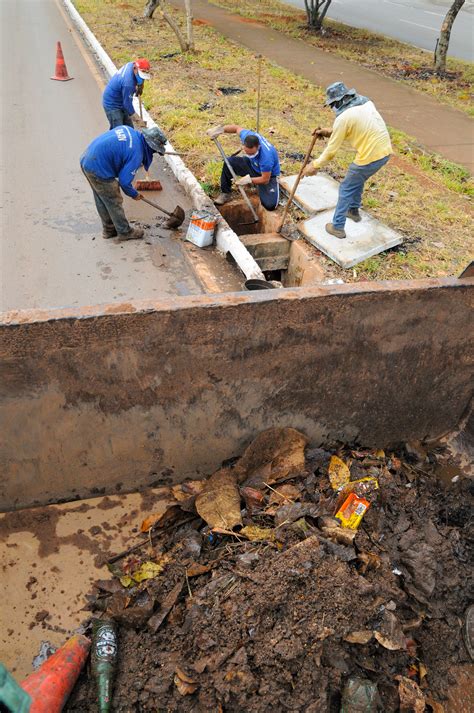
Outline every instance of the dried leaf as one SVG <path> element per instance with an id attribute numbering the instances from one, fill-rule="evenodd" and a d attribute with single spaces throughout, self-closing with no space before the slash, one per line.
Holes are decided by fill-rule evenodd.
<path id="1" fill-rule="evenodd" d="M 176 504 L 168 504 L 165 510 L 156 512 L 147 517 L 142 523 L 140 528 L 141 532 L 148 532 L 153 527 L 163 527 L 178 519 L 182 512 L 181 508 Z"/>
<path id="2" fill-rule="evenodd" d="M 292 428 L 271 428 L 259 434 L 246 450 L 234 470 L 238 474 L 239 482 L 246 480 L 246 484 L 255 486 L 264 482 L 271 484 L 291 475 L 297 475 L 305 471 L 305 461 L 304 450 L 308 440 L 304 435 Z"/>
<path id="3" fill-rule="evenodd" d="M 374 635 L 377 641 L 385 648 L 391 651 L 406 649 L 406 640 L 402 630 L 400 622 L 392 612 L 385 610 L 383 614 L 383 618 L 379 630 L 374 632 Z"/>
<path id="4" fill-rule="evenodd" d="M 159 610 L 152 616 L 148 620 L 148 628 L 155 633 L 164 621 L 175 604 L 182 590 L 185 581 L 182 581 L 177 583 L 173 589 L 168 593 L 162 602 Z"/>
<path id="5" fill-rule="evenodd" d="M 425 702 L 432 708 L 433 713 L 445 713 L 445 709 L 443 705 L 432 698 L 428 697 Z"/>
<path id="6" fill-rule="evenodd" d="M 182 696 L 193 694 L 197 689 L 199 685 L 197 681 L 186 674 L 181 668 L 177 667 L 174 678 L 174 682 L 179 692 Z"/>
<path id="7" fill-rule="evenodd" d="M 289 502 L 293 502 L 301 497 L 301 492 L 300 488 L 295 485 L 290 483 L 286 483 L 275 488 L 271 492 L 269 500 L 269 504 L 273 504 L 275 503 L 279 505 Z"/>
<path id="8" fill-rule="evenodd" d="M 239 533 L 251 541 L 275 541 L 275 535 L 274 531 L 270 528 L 263 528 L 256 526 L 246 526 L 241 529 Z"/>
<path id="9" fill-rule="evenodd" d="M 350 472 L 348 466 L 337 456 L 333 455 L 330 460 L 328 471 L 329 479 L 332 487 L 336 492 L 350 481 Z"/>
<path id="10" fill-rule="evenodd" d="M 362 552 L 358 555 L 357 559 L 362 563 L 360 569 L 360 573 L 363 574 L 370 570 L 377 570 L 382 565 L 382 561 L 380 557 L 375 553 L 369 552 Z"/>
<path id="11" fill-rule="evenodd" d="M 369 630 L 357 630 L 359 631 L 354 631 L 345 636 L 344 640 L 350 643 L 361 644 L 367 644 L 373 637 L 373 631 Z"/>
<path id="12" fill-rule="evenodd" d="M 263 492 L 254 488 L 248 487 L 243 487 L 240 492 L 245 501 L 246 507 L 249 512 L 257 509 L 261 509 L 265 498 Z"/>
<path id="13" fill-rule="evenodd" d="M 400 713 L 423 713 L 425 710 L 425 699 L 423 694 L 417 683 L 406 677 L 400 676 L 395 676 L 399 683 Z"/>
<path id="14" fill-rule="evenodd" d="M 179 484 L 172 487 L 172 493 L 175 499 L 180 502 L 189 499 L 190 497 L 199 495 L 202 491 L 204 487 L 205 482 L 201 480 L 196 480 L 192 481 L 187 481 Z"/>
<path id="15" fill-rule="evenodd" d="M 194 562 L 189 565 L 189 566 L 186 570 L 187 576 L 190 578 L 194 577 L 199 576 L 208 572 L 212 570 L 212 565 L 204 565 Z"/>
<path id="16" fill-rule="evenodd" d="M 240 506 L 240 496 L 235 476 L 229 469 L 223 468 L 213 474 L 207 481 L 201 493 L 196 499 L 196 509 L 198 513 L 206 522 L 212 528 L 223 528 L 231 531 L 236 525 L 242 525 Z"/>
<path id="17" fill-rule="evenodd" d="M 119 579 L 123 587 L 129 587 L 136 583 L 139 583 L 146 580 L 155 578 L 157 576 L 162 572 L 165 566 L 171 559 L 168 555 L 165 555 L 160 558 L 159 562 L 146 561 L 136 570 L 130 575 L 125 575 Z"/>

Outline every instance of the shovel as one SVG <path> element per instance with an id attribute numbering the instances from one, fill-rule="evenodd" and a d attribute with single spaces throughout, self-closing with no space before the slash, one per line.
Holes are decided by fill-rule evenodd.
<path id="1" fill-rule="evenodd" d="M 279 225 L 276 230 L 277 233 L 280 233 L 283 227 L 290 206 L 297 189 L 302 176 L 303 171 L 306 166 L 308 162 L 314 147 L 317 137 L 318 126 L 312 133 L 312 139 L 310 145 L 303 162 L 291 192 L 284 210 L 282 218 Z"/>
<path id="2" fill-rule="evenodd" d="M 183 222 L 185 218 L 185 212 L 181 206 L 177 205 L 172 213 L 169 212 L 147 198 L 140 194 L 142 200 L 153 207 L 165 214 L 169 217 L 165 225 L 166 228 L 173 229 L 178 228 Z"/>
<path id="3" fill-rule="evenodd" d="M 243 187 L 238 185 L 239 190 L 249 209 L 254 219 L 253 221 L 247 222 L 239 223 L 239 225 L 253 225 L 259 222 L 259 219 L 252 204 L 249 199 Z M 222 157 L 234 180 L 237 181 L 238 179 L 220 143 L 217 138 L 212 138 L 217 147 Z"/>

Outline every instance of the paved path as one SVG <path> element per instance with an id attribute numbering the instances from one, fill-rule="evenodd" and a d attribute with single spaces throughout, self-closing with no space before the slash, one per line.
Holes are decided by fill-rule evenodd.
<path id="1" fill-rule="evenodd" d="M 0 0 L 2 66 L 20 70 L 2 72 L 0 99 L 2 105 L 0 182 L 1 186 L 1 310 L 73 306 L 139 299 L 164 299 L 175 295 L 202 293 L 202 288 L 182 253 L 182 242 L 177 239 L 166 239 L 154 247 L 138 240 L 123 244 L 101 239 L 100 225 L 90 189 L 79 168 L 79 156 L 93 138 L 108 128 L 101 106 L 101 94 L 96 67 L 69 30 L 64 16 L 55 0 Z M 145 222 L 156 223 L 157 212 L 143 204 L 125 198 L 125 208 L 129 217 Z M 185 208 L 190 207 L 175 181 L 168 178 L 160 198 L 161 205 L 172 207 L 179 201 Z M 50 81 L 55 67 L 56 40 L 61 41 L 69 74 L 75 79 L 69 82 Z"/>
<path id="2" fill-rule="evenodd" d="M 388 124 L 414 137 L 429 150 L 438 152 L 450 160 L 465 166 L 474 173 L 474 121 L 458 110 L 440 104 L 435 100 L 410 88 L 342 58 L 337 57 L 257 23 L 242 22 L 242 18 L 203 0 L 193 0 L 194 17 L 207 21 L 228 38 L 256 52 L 262 53 L 270 60 L 304 77 L 315 84 L 324 87 L 333 82 L 341 80 L 373 99 Z M 170 0 L 173 5 L 182 9 L 184 5 L 184 0 Z"/>
<path id="3" fill-rule="evenodd" d="M 443 20 L 453 0 L 363 0 L 332 0 L 327 16 L 352 26 L 374 31 L 433 52 L 435 48 Z M 455 57 L 471 61 L 474 59 L 474 4 L 468 0 L 460 12 L 453 26 L 449 48 L 449 55 Z M 282 0 L 301 9 L 305 7 L 304 0 Z"/>

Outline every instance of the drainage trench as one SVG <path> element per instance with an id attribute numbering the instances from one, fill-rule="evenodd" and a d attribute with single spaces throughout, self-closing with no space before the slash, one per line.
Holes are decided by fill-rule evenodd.
<path id="1" fill-rule="evenodd" d="M 220 211 L 222 215 L 257 263 L 268 281 L 279 281 L 283 287 L 297 287 L 320 283 L 325 279 L 324 271 L 316 257 L 313 250 L 303 238 L 296 240 L 288 240 L 276 232 L 282 215 L 279 211 L 271 212 L 264 209 L 256 196 L 251 201 L 259 219 L 256 224 L 246 203 L 241 200 L 234 200 L 220 207 Z"/>

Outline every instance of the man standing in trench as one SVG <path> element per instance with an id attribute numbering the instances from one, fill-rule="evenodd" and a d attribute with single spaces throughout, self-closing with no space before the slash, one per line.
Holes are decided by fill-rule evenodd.
<path id="1" fill-rule="evenodd" d="M 112 129 L 118 126 L 127 125 L 133 128 L 132 117 L 134 122 L 140 126 L 146 126 L 145 122 L 136 114 L 133 104 L 133 95 L 141 95 L 143 91 L 144 81 L 151 78 L 149 60 L 142 58 L 126 64 L 110 79 L 103 93 L 103 107 Z"/>
<path id="2" fill-rule="evenodd" d="M 328 87 L 326 91 L 327 98 L 326 105 L 331 107 L 336 114 L 333 129 L 322 129 L 318 131 L 320 136 L 330 137 L 330 141 L 320 157 L 307 166 L 303 171 L 303 176 L 312 176 L 334 157 L 345 139 L 349 140 L 350 144 L 357 152 L 354 162 L 350 165 L 345 178 L 340 185 L 338 200 L 331 223 L 326 224 L 326 231 L 334 237 L 341 239 L 347 237 L 344 229 L 347 216 L 356 222 L 362 221 L 359 210 L 366 180 L 382 168 L 388 161 L 392 152 L 392 147 L 386 124 L 372 102 L 366 97 L 359 95 L 354 88 L 349 90 L 343 82 L 336 82 Z"/>
<path id="3" fill-rule="evenodd" d="M 224 133 L 239 135 L 245 156 L 230 156 L 228 160 L 237 176 L 242 176 L 236 183 L 241 186 L 252 185 L 257 186 L 261 203 L 266 210 L 272 211 L 277 208 L 279 200 L 279 190 L 278 177 L 280 173 L 280 167 L 278 153 L 275 147 L 261 135 L 256 132 L 243 128 L 237 125 L 225 125 L 212 128 L 207 131 L 208 136 L 213 139 Z M 220 181 L 221 192 L 214 202 L 217 205 L 222 205 L 231 200 L 232 175 L 224 162 Z"/>
<path id="4" fill-rule="evenodd" d="M 80 161 L 81 168 L 91 187 L 97 210 L 101 219 L 103 228 L 102 237 L 106 239 L 117 237 L 120 241 L 143 238 L 144 233 L 142 229 L 132 229 L 123 211 L 123 201 L 120 189 L 127 195 L 135 200 L 140 200 L 141 196 L 132 185 L 137 169 L 143 166 L 147 172 L 152 162 L 154 152 L 164 156 L 167 139 L 158 127 L 139 131 L 125 125 L 117 127 L 102 134 L 93 141 L 82 155 Z"/>

